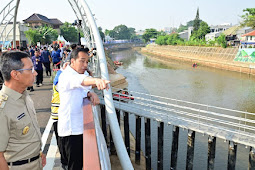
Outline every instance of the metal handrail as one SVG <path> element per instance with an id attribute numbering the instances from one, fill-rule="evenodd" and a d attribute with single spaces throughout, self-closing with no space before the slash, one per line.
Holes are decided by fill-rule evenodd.
<path id="1" fill-rule="evenodd" d="M 132 91 L 128 91 L 132 93 L 141 94 L 147 96 L 153 97 L 161 99 L 165 99 L 174 101 L 186 103 L 190 104 L 194 104 L 195 105 L 208 107 L 217 109 L 221 109 L 223 110 L 236 112 L 240 113 L 244 113 L 248 114 L 253 115 L 255 116 L 255 113 L 253 113 L 242 111 L 235 110 L 221 107 L 214 106 L 203 104 L 191 102 L 182 100 L 176 99 L 165 97 L 155 95 L 143 93 L 141 92 Z"/>
<path id="2" fill-rule="evenodd" d="M 98 149 L 100 160 L 101 169 L 104 170 L 110 170 L 111 168 L 110 160 L 108 151 L 106 142 L 100 125 L 99 117 L 98 113 L 99 114 L 97 110 L 97 106 L 92 106 L 94 118 L 95 126 L 97 141 Z"/>
<path id="3" fill-rule="evenodd" d="M 114 93 L 120 96 L 132 97 L 135 101 L 128 99 L 123 99 L 119 101 L 114 101 L 116 109 L 118 109 L 148 118 L 151 118 L 157 121 L 161 121 L 181 127 L 182 127 L 210 135 L 219 137 L 223 139 L 231 140 L 245 145 L 254 146 L 255 138 L 255 121 L 251 118 L 247 118 L 247 115 L 254 115 L 254 113 L 245 112 L 224 108 L 212 106 L 201 104 L 180 100 L 174 99 L 143 93 L 133 91 L 129 91 L 133 95 L 122 94 L 121 91 L 128 91 L 120 89 L 119 88 L 120 92 Z M 184 106 L 181 104 L 191 104 L 191 106 Z M 232 113 L 238 113 L 239 115 L 235 115 Z M 221 113 L 227 111 L 230 113 Z M 164 99 L 164 101 L 160 101 L 160 99 Z M 244 116 L 240 117 L 240 113 Z M 214 131 L 211 130 L 214 128 Z M 138 96 L 134 95 L 137 94 Z"/>

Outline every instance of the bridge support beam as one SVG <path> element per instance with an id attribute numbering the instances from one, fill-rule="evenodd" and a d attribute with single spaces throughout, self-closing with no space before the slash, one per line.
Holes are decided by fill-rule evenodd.
<path id="1" fill-rule="evenodd" d="M 191 130 L 189 130 L 188 133 L 187 149 L 186 167 L 186 170 L 192 170 L 193 168 L 194 151 L 195 137 L 195 132 Z"/>
<path id="2" fill-rule="evenodd" d="M 159 170 L 163 170 L 163 142 L 164 136 L 163 138 L 164 134 L 164 123 L 162 122 L 161 121 L 158 125 L 158 162 L 157 169 Z"/>
<path id="3" fill-rule="evenodd" d="M 236 156 L 237 146 L 234 142 L 230 141 L 229 142 L 228 160 L 228 170 L 233 170 L 235 169 L 236 161 Z"/>
<path id="4" fill-rule="evenodd" d="M 151 129 L 150 120 L 149 118 L 145 118 L 144 120 L 145 124 L 145 150 L 146 166 L 146 170 L 151 170 Z"/>
<path id="5" fill-rule="evenodd" d="M 138 164 L 140 164 L 140 158 L 141 142 L 141 118 L 140 116 L 136 116 L 136 146 L 135 150 L 136 148 L 135 155 L 135 162 Z"/>
<path id="6" fill-rule="evenodd" d="M 125 143 L 128 155 L 130 156 L 130 143 L 129 128 L 129 114 L 128 112 L 124 112 L 124 129 Z"/>
<path id="7" fill-rule="evenodd" d="M 208 159 L 207 170 L 213 170 L 214 168 L 215 155 L 216 151 L 216 137 L 209 136 L 208 139 Z"/>
<path id="8" fill-rule="evenodd" d="M 177 166 L 177 162 L 178 150 L 179 132 L 179 127 L 177 126 L 173 126 L 172 142 L 171 158 L 171 162 L 170 169 L 172 170 L 176 170 Z"/>
<path id="9" fill-rule="evenodd" d="M 255 148 L 251 147 L 250 146 L 249 160 L 249 170 L 255 170 Z"/>

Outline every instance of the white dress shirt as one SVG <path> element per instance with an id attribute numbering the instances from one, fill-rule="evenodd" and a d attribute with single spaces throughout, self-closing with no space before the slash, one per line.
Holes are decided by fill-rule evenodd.
<path id="1" fill-rule="evenodd" d="M 60 76 L 58 86 L 60 98 L 60 106 L 58 112 L 58 135 L 62 137 L 66 136 L 83 134 L 83 113 L 82 109 L 83 105 L 83 98 L 87 97 L 87 94 L 91 88 L 91 86 L 82 86 L 81 83 L 83 82 L 84 78 L 88 76 L 89 75 L 84 74 L 80 74 L 75 71 L 74 69 L 69 66 L 67 66 Z"/>

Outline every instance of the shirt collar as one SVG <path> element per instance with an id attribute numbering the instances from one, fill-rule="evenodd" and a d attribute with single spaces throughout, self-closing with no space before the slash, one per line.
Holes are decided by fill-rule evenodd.
<path id="1" fill-rule="evenodd" d="M 74 74 L 79 74 L 79 73 L 75 71 L 72 67 L 68 65 L 65 70 L 66 70 L 71 73 Z"/>
<path id="2" fill-rule="evenodd" d="M 27 91 L 25 90 L 22 94 L 8 87 L 3 84 L 2 90 L 4 94 L 5 93 L 8 97 L 14 98 L 12 99 L 17 100 L 23 96 L 27 96 Z"/>

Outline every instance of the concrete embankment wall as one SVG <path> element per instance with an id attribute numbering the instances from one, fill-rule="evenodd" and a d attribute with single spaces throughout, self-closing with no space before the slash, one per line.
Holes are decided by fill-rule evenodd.
<path id="1" fill-rule="evenodd" d="M 149 45 L 146 47 L 141 49 L 142 53 L 147 53 L 159 56 L 161 56 L 163 60 L 180 60 L 186 62 L 194 63 L 195 62 L 201 65 L 226 70 L 245 73 L 248 74 L 255 75 L 255 70 L 253 66 L 255 64 L 251 63 L 236 62 L 234 59 L 238 51 L 238 48 L 231 48 L 211 47 L 207 47 L 185 46 L 169 46 L 171 45 L 163 46 L 153 45 Z"/>

